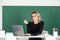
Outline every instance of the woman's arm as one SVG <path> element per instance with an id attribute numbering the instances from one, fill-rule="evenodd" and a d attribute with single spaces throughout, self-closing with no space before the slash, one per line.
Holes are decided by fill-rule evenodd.
<path id="1" fill-rule="evenodd" d="M 29 25 L 30 27 L 30 22 L 29 22 L 26 20 L 24 20 L 24 22 L 27 26 L 27 33 L 30 33 L 30 28 Z"/>
<path id="2" fill-rule="evenodd" d="M 39 31 L 38 33 L 41 34 L 43 30 L 44 24 L 44 22 L 42 20 Z"/>
<path id="3" fill-rule="evenodd" d="M 28 24 L 28 21 L 26 20 L 23 21 L 25 22 L 23 23 Z"/>
<path id="4" fill-rule="evenodd" d="M 27 36 L 31 36 L 32 35 L 28 33 L 24 34 Z"/>
<path id="5" fill-rule="evenodd" d="M 27 26 L 27 33 L 24 35 L 29 36 L 30 36 L 32 35 L 28 32 L 30 32 L 29 28 L 29 24 L 27 20 L 24 20 L 24 22 Z"/>

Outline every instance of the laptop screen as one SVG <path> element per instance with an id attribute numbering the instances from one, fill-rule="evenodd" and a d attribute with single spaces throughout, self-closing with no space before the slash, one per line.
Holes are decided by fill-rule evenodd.
<path id="1" fill-rule="evenodd" d="M 22 25 L 12 25 L 13 29 L 13 32 L 14 36 L 24 36 L 24 32 L 23 27 Z"/>

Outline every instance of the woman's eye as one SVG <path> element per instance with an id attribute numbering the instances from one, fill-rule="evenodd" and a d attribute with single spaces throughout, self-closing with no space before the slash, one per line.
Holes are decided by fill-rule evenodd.
<path id="1" fill-rule="evenodd" d="M 33 16 L 31 17 L 35 17 L 37 16 Z"/>

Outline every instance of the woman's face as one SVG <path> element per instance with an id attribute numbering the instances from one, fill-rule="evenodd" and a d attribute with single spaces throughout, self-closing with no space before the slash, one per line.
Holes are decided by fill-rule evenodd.
<path id="1" fill-rule="evenodd" d="M 38 21 L 38 17 L 37 14 L 32 14 L 32 20 L 34 21 Z"/>

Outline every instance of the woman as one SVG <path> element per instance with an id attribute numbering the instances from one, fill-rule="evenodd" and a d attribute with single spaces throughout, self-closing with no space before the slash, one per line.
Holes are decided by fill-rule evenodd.
<path id="1" fill-rule="evenodd" d="M 34 35 L 32 36 L 37 35 L 41 34 L 43 29 L 44 23 L 45 22 L 41 21 L 41 17 L 39 12 L 35 11 L 33 11 L 31 16 L 32 20 L 31 22 L 27 22 L 27 20 L 24 20 L 24 23 L 27 24 L 27 34 L 25 35 L 29 36 Z M 34 38 L 34 40 L 38 39 L 37 40 L 39 39 L 36 38 Z M 41 37 L 40 40 L 42 40 Z"/>

